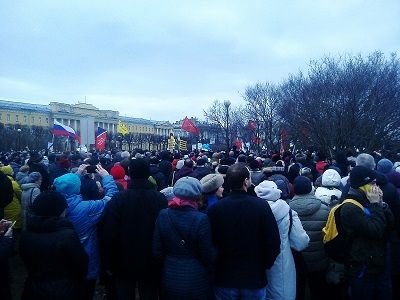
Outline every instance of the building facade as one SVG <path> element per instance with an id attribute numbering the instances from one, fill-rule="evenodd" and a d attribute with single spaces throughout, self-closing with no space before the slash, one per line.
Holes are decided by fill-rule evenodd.
<path id="1" fill-rule="evenodd" d="M 55 102 L 51 102 L 47 105 L 31 104 L 29 103 L 0 100 L 0 124 L 7 129 L 13 129 L 21 131 L 21 128 L 41 127 L 44 130 L 52 128 L 55 120 L 74 129 L 79 134 L 82 128 L 80 123 L 82 119 L 90 117 L 94 119 L 93 131 L 99 127 L 104 128 L 108 133 L 110 146 L 119 146 L 122 148 L 140 148 L 153 150 L 158 149 L 163 149 L 169 134 L 174 131 L 171 123 L 167 121 L 155 121 L 138 118 L 120 116 L 118 111 L 108 110 L 101 110 L 94 106 L 86 103 L 70 104 Z M 128 128 L 128 134 L 124 135 L 119 134 L 118 127 L 119 120 Z"/>

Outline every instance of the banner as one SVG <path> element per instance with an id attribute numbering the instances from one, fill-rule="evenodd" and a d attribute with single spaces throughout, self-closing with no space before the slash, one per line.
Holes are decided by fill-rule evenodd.
<path id="1" fill-rule="evenodd" d="M 75 130 L 70 127 L 59 122 L 55 120 L 54 121 L 54 122 L 52 130 L 53 135 L 58 136 L 64 136 L 71 137 L 75 139 L 76 139 L 76 134 Z"/>
<path id="2" fill-rule="evenodd" d="M 182 151 L 187 151 L 187 141 L 183 140 L 180 140 L 179 143 L 179 150 Z"/>
<path id="3" fill-rule="evenodd" d="M 104 129 L 100 127 L 98 127 L 96 135 L 96 140 L 95 142 L 96 150 L 101 151 L 105 149 L 105 145 L 107 136 L 107 131 Z"/>
<path id="4" fill-rule="evenodd" d="M 173 151 L 175 146 L 175 140 L 174 136 L 171 135 L 168 139 L 168 147 L 167 149 L 171 151 Z"/>

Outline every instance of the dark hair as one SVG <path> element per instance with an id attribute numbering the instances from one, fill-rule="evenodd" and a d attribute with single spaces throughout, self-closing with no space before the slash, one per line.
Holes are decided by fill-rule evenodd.
<path id="1" fill-rule="evenodd" d="M 193 168 L 194 164 L 193 160 L 189 159 L 186 159 L 184 162 L 184 166 L 191 168 Z"/>
<path id="2" fill-rule="evenodd" d="M 228 185 L 230 189 L 235 190 L 242 189 L 243 185 L 244 182 L 246 178 L 250 178 L 250 173 L 248 169 L 245 165 L 241 164 L 234 164 L 228 168 L 226 175 L 226 180 Z"/>

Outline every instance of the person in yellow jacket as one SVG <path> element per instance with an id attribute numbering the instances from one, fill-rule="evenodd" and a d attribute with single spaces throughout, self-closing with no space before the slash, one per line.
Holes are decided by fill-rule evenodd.
<path id="1" fill-rule="evenodd" d="M 12 167 L 9 165 L 1 167 L 0 166 L 0 171 L 7 175 L 10 180 L 11 180 L 13 189 L 13 199 L 4 209 L 4 218 L 7 220 L 12 221 L 16 221 L 14 228 L 15 229 L 21 229 L 22 227 L 21 216 L 21 198 L 22 192 L 20 187 L 18 183 L 14 180 L 13 175 L 14 173 Z"/>

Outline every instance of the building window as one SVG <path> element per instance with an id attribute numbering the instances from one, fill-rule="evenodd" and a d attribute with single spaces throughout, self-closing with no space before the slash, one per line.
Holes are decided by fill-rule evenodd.
<path id="1" fill-rule="evenodd" d="M 19 115 L 16 115 L 15 118 L 16 122 L 20 121 L 19 120 Z"/>
<path id="2" fill-rule="evenodd" d="M 0 112 L 0 120 L 2 120 L 2 114 Z"/>
<path id="3" fill-rule="evenodd" d="M 7 120 L 9 123 L 10 119 L 10 114 L 7 114 Z"/>
<path id="4" fill-rule="evenodd" d="M 41 125 L 42 120 L 41 116 L 40 118 L 39 116 L 39 122 Z"/>
<path id="5" fill-rule="evenodd" d="M 46 123 L 48 124 L 49 123 L 49 119 L 47 117 L 46 119 Z"/>
<path id="6" fill-rule="evenodd" d="M 24 116 L 24 123 L 27 123 L 27 116 Z"/>
<path id="7" fill-rule="evenodd" d="M 34 123 L 35 121 L 35 117 L 33 115 L 31 118 L 31 123 Z"/>

